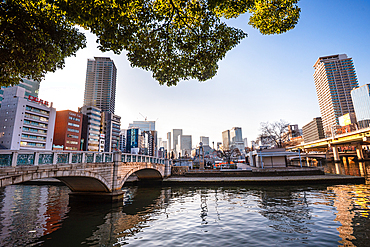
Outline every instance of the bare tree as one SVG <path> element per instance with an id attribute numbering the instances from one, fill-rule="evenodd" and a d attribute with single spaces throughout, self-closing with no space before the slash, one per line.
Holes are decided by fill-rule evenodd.
<path id="1" fill-rule="evenodd" d="M 285 138 L 283 134 L 288 130 L 289 123 L 283 120 L 282 120 L 275 122 L 271 123 L 267 122 L 261 122 L 261 134 L 259 135 L 259 139 L 262 139 L 267 144 L 273 145 L 279 148 L 283 147 L 284 139 Z"/>
<path id="2" fill-rule="evenodd" d="M 219 157 L 224 159 L 225 160 L 227 164 L 231 164 L 230 163 L 233 157 L 234 158 L 241 156 L 240 150 L 237 148 L 233 148 L 235 149 L 222 149 L 217 151 Z"/>

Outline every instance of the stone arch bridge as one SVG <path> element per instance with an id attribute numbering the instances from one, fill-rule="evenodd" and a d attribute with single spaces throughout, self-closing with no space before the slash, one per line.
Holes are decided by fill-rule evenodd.
<path id="1" fill-rule="evenodd" d="M 52 151 L 48 152 L 18 151 L 7 151 L 0 151 L 0 187 L 34 180 L 44 178 L 55 178 L 66 184 L 71 190 L 73 195 L 81 195 L 93 197 L 102 197 L 117 200 L 122 198 L 122 187 L 130 175 L 135 173 L 139 180 L 160 180 L 171 174 L 170 162 L 167 160 L 148 156 L 127 154 L 122 154 L 121 152 L 109 153 L 77 152 L 58 152 Z"/>

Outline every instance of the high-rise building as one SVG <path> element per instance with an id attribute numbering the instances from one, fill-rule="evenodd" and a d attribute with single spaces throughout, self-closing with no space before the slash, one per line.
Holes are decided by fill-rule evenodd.
<path id="1" fill-rule="evenodd" d="M 121 121 L 121 117 L 109 112 L 103 112 L 104 118 L 104 127 L 103 129 L 105 137 L 105 146 L 104 151 L 107 152 L 111 152 L 118 151 L 119 147 L 119 141 Z"/>
<path id="2" fill-rule="evenodd" d="M 133 123 L 129 123 L 129 128 L 137 127 L 139 128 L 143 131 L 151 131 L 155 130 L 155 121 L 133 121 Z"/>
<path id="3" fill-rule="evenodd" d="M 177 158 L 179 151 L 180 150 L 177 150 L 178 141 L 178 137 L 179 135 L 181 136 L 183 132 L 182 133 L 182 129 L 173 129 L 172 132 L 172 137 L 171 135 L 172 143 L 172 150 L 174 154 L 174 157 Z"/>
<path id="4" fill-rule="evenodd" d="M 192 145 L 192 136 L 190 135 L 178 135 L 178 139 L 177 137 L 178 142 L 176 150 L 177 150 L 178 154 L 177 153 L 178 157 L 176 158 L 184 157 L 188 157 L 191 155 Z"/>
<path id="5" fill-rule="evenodd" d="M 88 59 L 87 65 L 86 78 L 84 97 L 84 105 L 88 106 L 92 106 L 100 108 L 103 112 L 107 112 L 114 113 L 115 107 L 116 81 L 117 70 L 115 65 L 113 61 L 108 57 L 94 57 L 94 59 Z"/>
<path id="6" fill-rule="evenodd" d="M 79 112 L 83 114 L 83 124 L 81 137 L 81 141 L 83 144 L 83 150 L 86 151 L 104 152 L 105 142 L 105 136 L 102 130 L 102 126 L 104 121 L 101 110 L 99 108 L 91 106 L 84 106 L 79 108 Z"/>
<path id="7" fill-rule="evenodd" d="M 316 117 L 318 118 L 315 118 L 310 122 L 302 127 L 303 137 L 305 143 L 311 142 L 314 141 L 325 138 L 321 117 Z"/>
<path id="8" fill-rule="evenodd" d="M 209 137 L 201 136 L 200 137 L 200 142 L 205 146 L 209 146 Z"/>
<path id="9" fill-rule="evenodd" d="M 242 136 L 242 131 L 241 127 L 234 127 L 230 130 L 227 130 L 222 132 L 223 148 L 226 149 L 233 149 L 237 148 L 242 152 L 244 149 L 244 144 Z"/>
<path id="10" fill-rule="evenodd" d="M 18 86 L 25 89 L 25 98 L 28 98 L 29 96 L 30 95 L 34 97 L 38 97 L 40 82 L 24 78 L 22 78 L 20 82 L 17 86 Z M 0 90 L 0 105 L 3 98 L 3 94 L 4 90 L 6 87 L 1 87 Z"/>
<path id="11" fill-rule="evenodd" d="M 125 129 L 121 129 L 119 139 L 119 150 L 123 151 L 121 152 L 126 152 L 126 140 L 127 130 Z"/>
<path id="12" fill-rule="evenodd" d="M 354 112 L 354 109 L 351 97 L 351 89 L 358 87 L 358 83 L 356 74 L 352 59 L 353 58 L 348 58 L 346 54 L 341 54 L 337 55 L 319 57 L 314 66 L 315 71 L 313 75 L 322 119 L 323 127 L 326 134 L 330 135 L 332 128 L 339 124 L 338 118 L 343 115 Z"/>
<path id="13" fill-rule="evenodd" d="M 370 127 L 370 84 L 366 84 L 358 88 L 353 89 L 351 92 L 352 99 L 354 107 L 355 113 L 359 128 L 363 128 Z"/>
<path id="14" fill-rule="evenodd" d="M 171 139 L 172 141 L 171 136 L 171 132 L 167 132 L 167 151 L 169 155 L 170 155 L 170 154 L 172 150 L 172 146 L 171 143 L 172 145 Z"/>
<path id="15" fill-rule="evenodd" d="M 74 151 L 81 150 L 81 146 L 80 146 L 82 126 L 83 114 L 79 113 L 69 110 L 62 111 L 56 111 L 56 117 L 54 133 L 54 145 L 63 146 L 62 150 L 72 150 Z"/>
<path id="16" fill-rule="evenodd" d="M 227 131 L 223 131 L 222 134 L 222 148 L 225 149 L 225 150 L 230 148 L 230 130 L 225 130 Z"/>
<path id="17" fill-rule="evenodd" d="M 0 111 L 0 126 L 1 130 L 0 135 L 0 147 L 2 148 L 14 150 L 24 149 L 35 150 L 50 150 L 52 149 L 56 111 L 49 102 L 32 96 L 31 95 L 25 100 L 25 89 L 17 86 L 4 89 L 4 97 Z"/>
<path id="18" fill-rule="evenodd" d="M 244 150 L 244 144 L 242 136 L 242 128 L 240 127 L 233 127 L 230 131 L 230 144 L 231 148 L 238 148 L 242 153 Z"/>
<path id="19" fill-rule="evenodd" d="M 129 129 L 128 129 L 126 133 L 126 152 L 129 153 L 135 154 L 139 154 L 140 149 L 141 145 L 141 138 L 142 138 L 140 129 L 136 127 L 134 127 Z"/>

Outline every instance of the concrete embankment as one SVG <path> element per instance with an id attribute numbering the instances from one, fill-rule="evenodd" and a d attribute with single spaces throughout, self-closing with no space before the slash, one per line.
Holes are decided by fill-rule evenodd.
<path id="1" fill-rule="evenodd" d="M 361 184 L 365 183 L 365 178 L 361 177 L 345 175 L 329 174 L 325 173 L 320 169 L 311 168 L 309 169 L 297 169 L 288 168 L 284 169 L 257 169 L 242 171 L 232 171 L 228 170 L 222 171 L 198 171 L 188 172 L 182 176 L 172 176 L 164 179 L 162 184 L 169 185 L 190 185 L 213 184 L 221 185 L 225 184 L 252 185 L 289 185 L 312 184 L 346 184 L 350 183 L 355 184 Z"/>

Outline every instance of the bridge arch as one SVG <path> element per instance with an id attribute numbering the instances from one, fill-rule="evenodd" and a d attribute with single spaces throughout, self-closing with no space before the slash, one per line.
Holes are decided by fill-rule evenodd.
<path id="1" fill-rule="evenodd" d="M 72 170 L 55 171 L 49 170 L 48 171 L 42 170 L 32 170 L 33 166 L 30 170 L 25 173 L 20 172 L 17 174 L 12 174 L 1 178 L 1 187 L 8 185 L 17 184 L 34 180 L 39 179 L 50 178 L 54 178 L 59 180 L 71 189 L 72 192 L 82 192 L 80 191 L 89 192 L 111 192 L 110 185 L 106 179 L 95 172 L 90 171 Z"/>
<path id="2" fill-rule="evenodd" d="M 121 188 L 129 177 L 134 173 L 135 173 L 139 180 L 162 180 L 164 176 L 164 166 L 159 166 L 155 164 L 153 164 L 143 163 L 137 162 L 133 168 L 126 172 L 125 176 L 119 181 L 118 182 L 119 187 Z"/>

